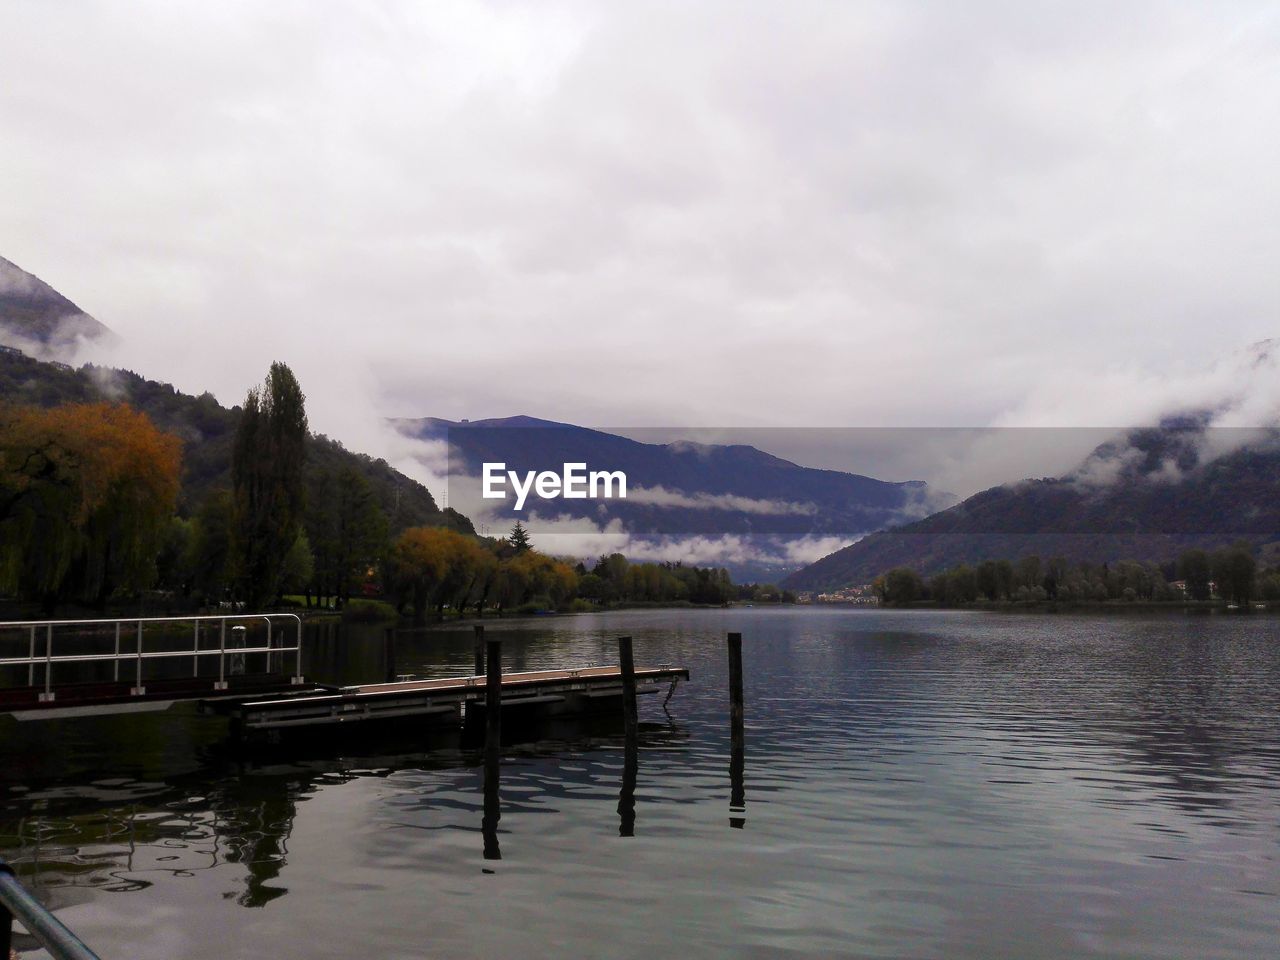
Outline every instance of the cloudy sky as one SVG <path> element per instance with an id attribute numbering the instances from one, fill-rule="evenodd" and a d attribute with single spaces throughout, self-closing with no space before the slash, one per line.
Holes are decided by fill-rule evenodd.
<path id="1" fill-rule="evenodd" d="M 367 450 L 376 416 L 486 417 L 521 413 L 596 425 L 796 426 L 1126 424 L 1151 415 L 1154 397 L 1231 377 L 1213 364 L 1280 330 L 1280 9 L 1273 3 L 811 3 L 301 2 L 139 3 L 9 0 L 0 9 L 0 253 L 44 278 L 123 336 L 114 362 L 235 403 L 276 357 L 291 363 L 309 395 L 313 426 Z"/>

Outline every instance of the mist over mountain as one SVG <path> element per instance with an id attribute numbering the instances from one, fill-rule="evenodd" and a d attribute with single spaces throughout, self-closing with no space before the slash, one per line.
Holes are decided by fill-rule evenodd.
<path id="1" fill-rule="evenodd" d="M 1035 555 L 1098 563 L 1124 559 L 1167 563 L 1187 548 L 1215 549 L 1242 539 L 1262 545 L 1280 537 L 1280 433 L 1275 429 L 1209 427 L 1216 414 L 1208 411 L 1164 419 L 1157 427 L 1131 430 L 1100 446 L 1074 470 L 1058 478 L 1032 479 L 988 489 L 930 517 L 870 535 L 788 576 L 784 585 L 799 590 L 821 590 L 866 583 L 894 566 L 908 566 L 927 576 L 962 563 Z"/>
<path id="2" fill-rule="evenodd" d="M 652 443 L 584 427 L 523 416 L 467 422 L 430 418 L 392 421 L 407 436 L 448 447 L 449 500 L 481 524 L 500 530 L 520 518 L 538 535 L 541 528 L 550 550 L 589 553 L 557 535 L 568 526 L 580 531 L 604 531 L 627 538 L 622 551 L 653 558 L 666 557 L 726 566 L 739 578 L 780 578 L 820 552 L 796 556 L 801 544 L 824 543 L 827 550 L 860 534 L 927 513 L 952 501 L 918 481 L 892 482 L 852 473 L 805 467 L 744 444 Z M 585 463 L 588 470 L 622 471 L 627 477 L 626 499 L 531 499 L 518 511 L 513 496 L 499 502 L 480 497 L 480 477 L 484 463 L 504 463 L 507 470 L 560 472 L 565 463 Z"/>
<path id="3" fill-rule="evenodd" d="M 48 284 L 0 256 L 0 344 L 17 348 L 42 359 L 66 359 L 82 341 L 108 339 L 114 336 L 110 330 Z"/>

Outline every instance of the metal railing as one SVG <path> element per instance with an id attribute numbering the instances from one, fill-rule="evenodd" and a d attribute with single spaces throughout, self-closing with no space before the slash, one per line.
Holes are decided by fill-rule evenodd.
<path id="1" fill-rule="evenodd" d="M 99 960 L 98 956 L 81 941 L 23 886 L 7 863 L 0 859 L 0 959 L 9 960 L 12 948 L 12 923 L 15 918 L 21 922 L 29 934 L 41 943 L 54 960 Z"/>
<path id="2" fill-rule="evenodd" d="M 299 615 L 287 613 L 138 618 L 1 622 L 0 631 L 25 630 L 29 636 L 29 656 L 0 658 L 0 667 L 26 665 L 28 669 L 27 687 L 36 687 L 36 666 L 43 664 L 43 691 L 38 694 L 38 702 L 53 702 L 56 698 L 52 677 L 55 664 L 113 663 L 113 680 L 119 681 L 121 664 L 134 663 L 135 676 L 130 695 L 141 696 L 147 692 L 143 679 L 143 661 L 192 657 L 192 678 L 199 677 L 200 657 L 218 657 L 218 679 L 213 686 L 215 690 L 227 690 L 227 658 L 260 653 L 267 654 L 269 671 L 272 656 L 280 655 L 282 667 L 284 654 L 295 653 L 295 670 L 290 680 L 294 684 L 302 684 L 302 621 Z M 54 654 L 54 631 L 56 627 L 95 627 L 114 626 L 114 652 L 94 654 Z M 181 650 L 144 650 L 144 627 L 148 624 L 192 624 L 192 648 Z M 255 647 L 228 645 L 227 628 L 231 622 L 233 631 L 244 622 L 266 622 L 267 633 L 266 646 Z M 293 621 L 296 628 L 294 645 L 273 645 L 273 620 Z M 201 624 L 218 623 L 219 644 L 217 648 L 200 649 Z M 136 628 L 136 640 L 131 651 L 122 649 L 124 625 Z M 37 653 L 41 634 L 43 634 L 43 654 Z"/>

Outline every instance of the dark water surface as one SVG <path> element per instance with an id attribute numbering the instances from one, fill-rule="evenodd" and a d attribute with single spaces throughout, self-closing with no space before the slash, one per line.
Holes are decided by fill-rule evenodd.
<path id="1" fill-rule="evenodd" d="M 35 724 L 0 719 L 0 850 L 80 936 L 109 958 L 343 957 L 585 957 L 1260 958 L 1280 955 L 1280 621 L 1265 616 L 1107 615 L 1059 616 L 803 609 L 638 612 L 488 623 L 490 636 L 503 638 L 506 670 L 616 662 L 616 634 L 634 635 L 637 662 L 688 665 L 693 674 L 664 711 L 656 698 L 644 697 L 634 837 L 620 837 L 621 727 L 557 726 L 503 755 L 499 860 L 483 859 L 481 758 L 451 737 L 358 738 L 333 747 L 245 758 L 225 749 L 223 722 L 189 712 Z M 747 741 L 745 823 L 731 827 L 725 632 L 744 633 Z M 306 673 L 319 680 L 381 680 L 380 636 L 312 634 Z M 427 676 L 471 672 L 470 629 L 401 635 L 398 669 Z"/>

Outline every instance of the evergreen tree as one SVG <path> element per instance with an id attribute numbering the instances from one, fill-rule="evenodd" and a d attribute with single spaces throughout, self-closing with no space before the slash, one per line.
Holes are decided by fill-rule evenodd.
<path id="1" fill-rule="evenodd" d="M 285 363 L 274 362 L 262 387 L 249 389 L 234 440 L 232 466 L 235 532 L 234 551 L 237 577 L 244 599 L 255 608 L 276 596 L 286 556 L 297 539 L 302 520 L 304 500 L 303 473 L 306 452 L 307 426 L 305 398 L 293 373 Z"/>
<path id="2" fill-rule="evenodd" d="M 517 520 L 508 538 L 516 554 L 522 553 L 532 548 L 532 544 L 526 530 L 521 523 Z"/>

